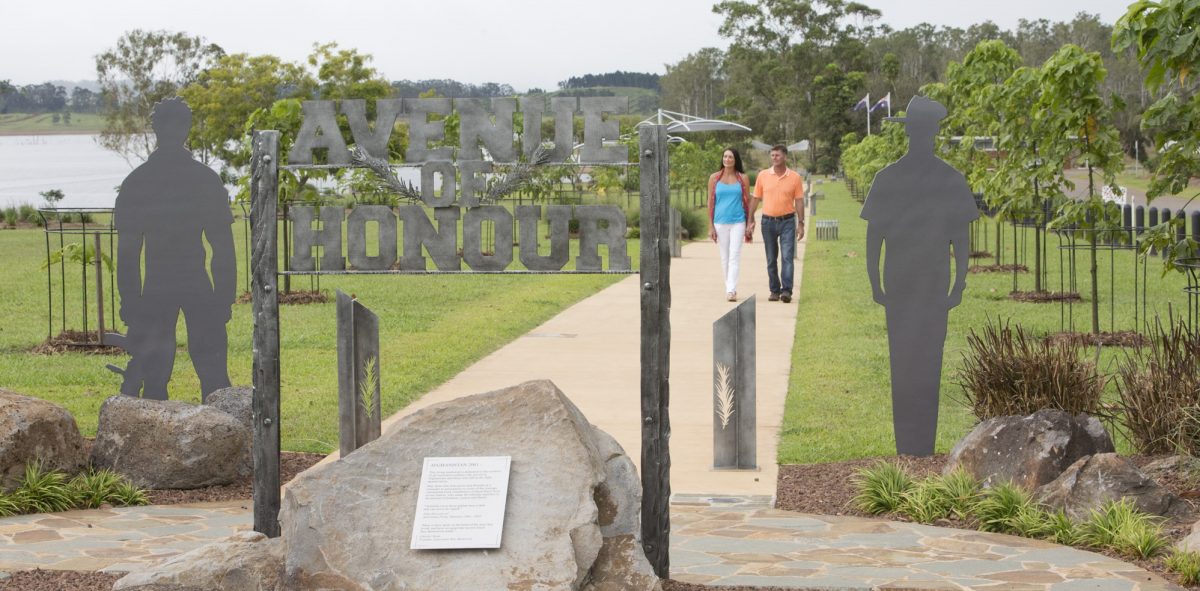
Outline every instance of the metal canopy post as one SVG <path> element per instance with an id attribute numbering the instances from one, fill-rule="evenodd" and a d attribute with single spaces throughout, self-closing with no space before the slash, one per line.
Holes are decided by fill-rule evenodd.
<path id="1" fill-rule="evenodd" d="M 669 409 L 670 315 L 671 294 L 670 287 L 671 232 L 668 181 L 667 133 L 664 125 L 645 125 L 639 129 L 639 148 L 641 207 L 640 243 L 641 247 L 640 277 L 641 291 L 641 380 L 640 384 L 642 427 L 641 471 L 642 487 L 642 539 L 644 552 L 656 574 L 663 578 L 669 577 L 670 430 Z"/>
<path id="2" fill-rule="evenodd" d="M 278 262 L 277 253 L 278 147 L 279 131 L 262 131 L 254 134 L 251 167 L 252 278 L 251 283 L 253 314 L 253 348 L 254 352 L 253 375 L 253 502 L 254 530 L 271 537 L 277 537 L 281 534 L 278 516 L 281 504 L 280 491 L 280 350 L 277 281 Z"/>

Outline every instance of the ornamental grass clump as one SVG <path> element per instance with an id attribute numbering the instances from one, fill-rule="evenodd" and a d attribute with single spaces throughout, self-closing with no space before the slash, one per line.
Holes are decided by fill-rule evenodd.
<path id="1" fill-rule="evenodd" d="M 83 508 L 98 508 L 106 504 L 117 506 L 140 505 L 145 504 L 145 495 L 121 476 L 113 471 L 106 469 L 89 471 L 78 475 L 70 481 L 69 486 L 74 496 L 75 506 Z M 137 499 L 138 495 L 131 495 L 128 491 L 129 487 L 141 494 L 142 502 L 125 502 L 130 498 Z"/>
<path id="2" fill-rule="evenodd" d="M 1148 346 L 1129 353 L 1118 364 L 1116 414 L 1117 425 L 1140 454 L 1181 453 L 1200 456 L 1200 329 L 1192 330 L 1181 320 L 1165 329 L 1161 321 L 1156 321 L 1153 335 Z"/>
<path id="3" fill-rule="evenodd" d="M 858 490 L 852 501 L 855 507 L 869 514 L 881 514 L 896 511 L 905 501 L 904 494 L 914 486 L 913 480 L 901 467 L 880 460 L 876 466 L 859 470 L 853 482 Z"/>
<path id="4" fill-rule="evenodd" d="M 1179 582 L 1184 585 L 1194 585 L 1200 582 L 1200 553 L 1180 550 L 1174 550 L 1167 558 L 1165 562 L 1167 568 L 1179 575 Z"/>
<path id="5" fill-rule="evenodd" d="M 1028 415 L 1042 409 L 1058 409 L 1074 414 L 1082 413 L 1097 414 L 1105 381 L 1097 371 L 1095 364 L 1082 356 L 1082 348 L 1078 343 L 1064 342 L 1053 343 L 1027 334 L 1019 324 L 1012 328 L 1007 321 L 994 320 L 987 323 L 978 334 L 973 328 L 968 336 L 968 347 L 957 375 L 957 382 L 962 388 L 963 398 L 978 419 L 983 420 L 999 416 Z"/>
<path id="6" fill-rule="evenodd" d="M 23 479 L 12 495 L 13 500 L 21 507 L 21 513 L 47 513 L 65 511 L 75 506 L 75 496 L 63 472 L 45 470 L 40 461 L 27 464 Z"/>
<path id="7" fill-rule="evenodd" d="M 1014 524 L 1018 519 L 1025 520 L 1028 516 L 1021 516 L 1022 512 L 1028 513 L 1038 507 L 1030 494 L 1011 482 L 1004 482 L 996 485 L 984 491 L 980 500 L 975 505 L 973 513 L 978 522 L 980 530 L 989 532 L 1004 533 L 1014 532 Z"/>
<path id="8" fill-rule="evenodd" d="M 1130 498 L 1122 498 L 1107 502 L 1099 508 L 1092 511 L 1087 520 L 1081 524 L 1083 543 L 1095 547 L 1109 547 L 1128 557 L 1148 558 L 1157 554 L 1170 545 L 1170 541 L 1162 534 L 1160 519 L 1140 511 Z"/>
<path id="9" fill-rule="evenodd" d="M 951 511 L 951 502 L 936 478 L 929 478 L 917 483 L 902 494 L 902 502 L 896 511 L 919 523 L 929 524 L 948 516 Z"/>

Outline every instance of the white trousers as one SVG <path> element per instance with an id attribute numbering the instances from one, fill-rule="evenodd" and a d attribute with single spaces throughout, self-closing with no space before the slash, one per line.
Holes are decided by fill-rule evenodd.
<path id="1" fill-rule="evenodd" d="M 717 243 L 720 255 L 721 265 L 725 280 L 725 289 L 727 293 L 736 292 L 739 273 L 740 254 L 744 240 L 746 222 L 732 224 L 714 224 L 718 236 Z"/>

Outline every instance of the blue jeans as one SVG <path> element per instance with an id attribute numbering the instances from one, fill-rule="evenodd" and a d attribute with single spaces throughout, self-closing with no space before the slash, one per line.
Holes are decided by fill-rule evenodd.
<path id="1" fill-rule="evenodd" d="M 794 266 L 794 259 L 796 243 L 796 220 L 794 216 L 784 219 L 774 219 L 763 215 L 761 221 L 761 232 L 765 247 L 769 285 L 771 293 L 791 292 L 793 288 Z M 782 254 L 782 265 L 777 261 Z"/>

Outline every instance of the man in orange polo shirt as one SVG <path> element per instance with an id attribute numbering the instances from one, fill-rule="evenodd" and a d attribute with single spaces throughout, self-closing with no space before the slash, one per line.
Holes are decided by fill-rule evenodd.
<path id="1" fill-rule="evenodd" d="M 792 299 L 795 247 L 796 241 L 804 237 L 803 183 L 799 174 L 787 167 L 787 148 L 779 143 L 770 149 L 771 168 L 760 171 L 755 181 L 754 198 L 747 232 L 752 232 L 755 224 L 753 215 L 761 203 L 763 211 L 761 218 L 761 232 L 765 247 L 770 293 L 768 300 L 789 303 Z"/>

